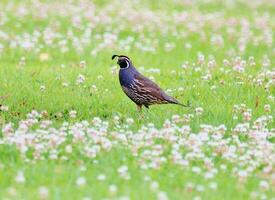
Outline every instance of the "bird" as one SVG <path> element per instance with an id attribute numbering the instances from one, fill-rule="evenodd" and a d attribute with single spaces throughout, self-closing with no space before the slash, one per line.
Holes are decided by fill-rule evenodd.
<path id="1" fill-rule="evenodd" d="M 117 63 L 120 67 L 119 74 L 119 79 L 122 89 L 127 96 L 136 104 L 138 112 L 141 112 L 143 106 L 147 108 L 152 105 L 157 104 L 175 104 L 180 105 L 185 107 L 189 107 L 189 102 L 185 105 L 181 103 L 175 98 L 170 96 L 163 91 L 158 85 L 148 78 L 139 73 L 128 56 L 122 55 L 112 55 L 112 61 L 117 57 L 118 58 Z"/>

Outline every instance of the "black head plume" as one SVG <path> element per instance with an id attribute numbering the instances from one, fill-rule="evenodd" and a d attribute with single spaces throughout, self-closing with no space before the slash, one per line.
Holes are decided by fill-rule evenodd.
<path id="1" fill-rule="evenodd" d="M 118 58 L 117 64 L 121 67 L 119 68 L 127 68 L 132 65 L 130 58 L 124 55 L 113 55 L 112 58 L 112 60 L 116 58 L 117 56 Z"/>
<path id="2" fill-rule="evenodd" d="M 112 60 L 117 57 L 119 57 L 119 55 L 113 55 L 112 58 Z"/>
<path id="3" fill-rule="evenodd" d="M 127 56 L 123 55 L 116 55 L 116 54 L 112 56 L 112 60 L 117 57 L 121 58 L 119 57 L 123 58 L 121 57 L 126 58 L 129 60 L 131 59 Z"/>

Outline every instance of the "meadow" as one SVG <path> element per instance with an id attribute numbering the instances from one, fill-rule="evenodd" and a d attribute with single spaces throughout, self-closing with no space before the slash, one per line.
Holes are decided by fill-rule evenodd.
<path id="1" fill-rule="evenodd" d="M 202 0 L 194 1 L 168 0 L 98 1 L 78 0 L 45 1 L 39 0 L 1 0 L 0 5 L 0 194 L 0 199 L 42 199 L 78 199 L 83 200 L 106 199 L 132 200 L 147 199 L 167 200 L 172 199 L 216 200 L 229 199 L 275 199 L 275 79 L 274 56 L 275 5 L 273 0 L 254 0 L 222 1 Z M 128 99 L 121 89 L 118 78 L 119 66 L 110 57 L 114 54 L 122 54 L 130 57 L 135 67 L 143 74 L 156 82 L 169 94 L 183 103 L 190 101 L 191 106 L 187 108 L 175 105 L 155 105 L 138 113 L 135 104 Z"/>

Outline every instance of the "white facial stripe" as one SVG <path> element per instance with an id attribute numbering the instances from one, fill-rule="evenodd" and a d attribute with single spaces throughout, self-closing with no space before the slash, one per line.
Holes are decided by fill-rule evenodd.
<path id="1" fill-rule="evenodd" d="M 123 58 L 129 62 L 130 64 L 130 59 L 127 57 L 121 56 L 121 58 Z"/>
<path id="2" fill-rule="evenodd" d="M 128 60 L 126 60 L 127 65 L 126 67 L 127 69 L 130 65 Z"/>
<path id="3" fill-rule="evenodd" d="M 131 61 L 129 59 L 125 57 L 125 61 L 126 59 L 129 63 Z"/>

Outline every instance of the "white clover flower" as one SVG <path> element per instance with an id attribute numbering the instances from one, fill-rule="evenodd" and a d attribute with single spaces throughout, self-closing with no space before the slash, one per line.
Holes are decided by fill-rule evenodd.
<path id="1" fill-rule="evenodd" d="M 2 133 L 5 135 L 9 135 L 13 133 L 14 132 L 13 128 L 13 124 L 12 123 L 8 123 L 4 125 L 3 124 Z"/>
<path id="2" fill-rule="evenodd" d="M 204 175 L 205 179 L 212 179 L 214 176 L 214 174 L 210 172 L 206 172 Z"/>
<path id="3" fill-rule="evenodd" d="M 49 158 L 53 160 L 56 160 L 58 157 L 56 150 L 52 150 L 50 153 Z"/>
<path id="4" fill-rule="evenodd" d="M 90 197 L 83 197 L 82 200 L 92 200 L 92 198 Z"/>
<path id="5" fill-rule="evenodd" d="M 7 112 L 9 109 L 9 107 L 4 105 L 0 105 L 0 111 Z"/>
<path id="6" fill-rule="evenodd" d="M 198 185 L 197 184 L 196 189 L 198 192 L 203 192 L 205 189 L 203 185 Z"/>
<path id="7" fill-rule="evenodd" d="M 158 182 L 154 181 L 150 184 L 150 187 L 151 191 L 155 191 L 154 192 L 158 190 L 159 189 L 159 185 Z"/>
<path id="8" fill-rule="evenodd" d="M 26 58 L 25 57 L 21 57 L 19 62 L 19 66 L 24 66 L 26 63 Z"/>
<path id="9" fill-rule="evenodd" d="M 26 179 L 25 178 L 23 171 L 18 171 L 16 175 L 15 180 L 17 183 L 25 183 Z"/>
<path id="10" fill-rule="evenodd" d="M 94 117 L 92 121 L 94 125 L 97 125 L 101 124 L 102 120 L 98 117 Z"/>
<path id="11" fill-rule="evenodd" d="M 80 65 L 79 63 L 80 68 L 86 68 L 86 62 L 84 60 L 80 61 Z"/>
<path id="12" fill-rule="evenodd" d="M 266 104 L 265 106 L 264 104 L 264 108 L 265 112 L 270 112 L 271 111 L 271 107 L 270 104 Z"/>
<path id="13" fill-rule="evenodd" d="M 197 116 L 198 116 L 202 115 L 203 111 L 204 111 L 202 107 L 197 107 L 196 109 L 195 107 L 195 112 Z"/>
<path id="14" fill-rule="evenodd" d="M 223 124 L 217 127 L 217 129 L 218 133 L 223 134 L 225 133 L 227 129 L 225 125 Z"/>
<path id="15" fill-rule="evenodd" d="M 185 70 L 190 66 L 186 63 L 185 63 L 183 64 L 182 64 L 181 68 Z"/>
<path id="16" fill-rule="evenodd" d="M 128 172 L 128 167 L 124 165 L 124 166 L 119 167 L 117 171 L 118 171 L 119 175 L 123 178 L 127 180 L 128 179 L 130 179 L 130 176 Z"/>
<path id="17" fill-rule="evenodd" d="M 202 80 L 207 81 L 211 80 L 212 79 L 212 75 L 210 73 L 206 73 L 208 74 L 201 76 Z"/>
<path id="18" fill-rule="evenodd" d="M 71 145 L 66 145 L 65 150 L 66 153 L 71 154 L 73 150 Z"/>
<path id="19" fill-rule="evenodd" d="M 69 113 L 70 118 L 76 118 L 77 112 L 76 110 L 71 110 Z"/>
<path id="20" fill-rule="evenodd" d="M 178 115 L 173 115 L 172 118 L 172 122 L 179 122 L 180 118 L 180 116 Z"/>
<path id="21" fill-rule="evenodd" d="M 50 59 L 50 55 L 47 53 L 41 53 L 39 56 L 40 61 L 43 62 L 48 61 Z"/>
<path id="22" fill-rule="evenodd" d="M 86 183 L 86 179 L 83 177 L 78 177 L 76 181 L 76 185 L 79 186 L 84 186 Z"/>
<path id="23" fill-rule="evenodd" d="M 70 85 L 66 82 L 63 82 L 62 85 L 64 87 L 68 87 Z"/>
<path id="24" fill-rule="evenodd" d="M 252 117 L 252 116 L 251 112 L 244 112 L 243 115 L 244 120 L 246 121 L 250 121 Z"/>
<path id="25" fill-rule="evenodd" d="M 40 87 L 40 91 L 43 92 L 44 92 L 46 88 L 45 85 L 41 85 Z"/>
<path id="26" fill-rule="evenodd" d="M 197 61 L 198 59 L 198 63 L 202 65 L 203 64 L 205 63 L 205 56 L 203 54 L 199 53 L 198 56 Z"/>
<path id="27" fill-rule="evenodd" d="M 144 176 L 143 180 L 144 178 L 144 182 L 145 180 L 147 182 L 151 180 L 152 179 L 148 176 Z"/>
<path id="28" fill-rule="evenodd" d="M 227 166 L 225 164 L 221 164 L 220 167 L 223 171 L 227 170 Z"/>
<path id="29" fill-rule="evenodd" d="M 209 60 L 208 63 L 208 68 L 211 68 L 209 69 L 216 67 L 216 61 L 214 60 Z"/>
<path id="30" fill-rule="evenodd" d="M 120 118 L 120 116 L 116 115 L 113 117 L 113 120 L 115 124 L 119 124 Z"/>
<path id="31" fill-rule="evenodd" d="M 166 192 L 162 191 L 159 191 L 157 194 L 157 199 L 160 200 L 168 200 L 169 199 Z"/>
<path id="32" fill-rule="evenodd" d="M 87 170 L 87 167 L 85 165 L 81 165 L 79 169 L 81 172 L 82 170 L 82 172 Z"/>
<path id="33" fill-rule="evenodd" d="M 200 200 L 203 199 L 199 196 L 195 196 L 193 200 Z"/>
<path id="34" fill-rule="evenodd" d="M 97 180 L 102 181 L 106 180 L 106 175 L 102 174 L 100 174 L 97 176 Z"/>
<path id="35" fill-rule="evenodd" d="M 241 170 L 239 171 L 238 172 L 238 176 L 241 178 L 246 178 L 248 175 L 247 171 Z"/>
<path id="36" fill-rule="evenodd" d="M 115 195 L 116 194 L 118 189 L 116 185 L 112 184 L 111 186 L 110 184 L 108 191 L 109 189 L 109 193 L 112 195 Z"/>
<path id="37" fill-rule="evenodd" d="M 189 43 L 187 43 L 183 46 L 187 49 L 193 48 L 191 47 L 193 46 Z"/>
<path id="38" fill-rule="evenodd" d="M 216 190 L 218 186 L 219 185 L 215 182 L 212 182 L 209 184 L 209 188 L 213 190 Z"/>
<path id="39" fill-rule="evenodd" d="M 90 90 L 91 93 L 94 93 L 98 91 L 97 86 L 95 85 L 91 85 Z"/>
<path id="40" fill-rule="evenodd" d="M 103 79 L 103 76 L 102 75 L 98 75 L 97 78 L 97 79 L 101 80 L 99 79 Z"/>
<path id="41" fill-rule="evenodd" d="M 134 122 L 133 118 L 127 118 L 126 121 L 126 123 L 130 125 L 134 123 Z"/>
<path id="42" fill-rule="evenodd" d="M 76 83 L 76 84 L 80 85 L 78 84 L 83 84 L 85 80 L 85 76 L 81 74 L 79 74 L 77 78 Z"/>
<path id="43" fill-rule="evenodd" d="M 130 200 L 130 197 L 126 196 L 122 196 L 117 199 L 119 200 Z"/>
<path id="44" fill-rule="evenodd" d="M 216 85 L 212 85 L 210 89 L 212 90 L 216 90 L 217 86 Z"/>
<path id="45" fill-rule="evenodd" d="M 195 174 L 200 174 L 201 172 L 201 168 L 197 167 L 198 166 L 194 166 L 193 168 L 192 166 L 192 172 L 197 173 Z"/>
<path id="46" fill-rule="evenodd" d="M 47 187 L 42 186 L 40 187 L 38 193 L 39 191 L 39 195 L 40 199 L 45 200 L 43 199 L 48 199 L 49 195 L 49 191 Z"/>
<path id="47" fill-rule="evenodd" d="M 269 95 L 268 98 L 269 101 L 272 102 L 273 102 L 275 98 L 273 97 L 275 96 Z"/>
<path id="48" fill-rule="evenodd" d="M 259 184 L 260 188 L 264 190 L 268 190 L 269 188 L 269 183 L 267 181 L 263 180 L 259 182 L 261 183 Z"/>

